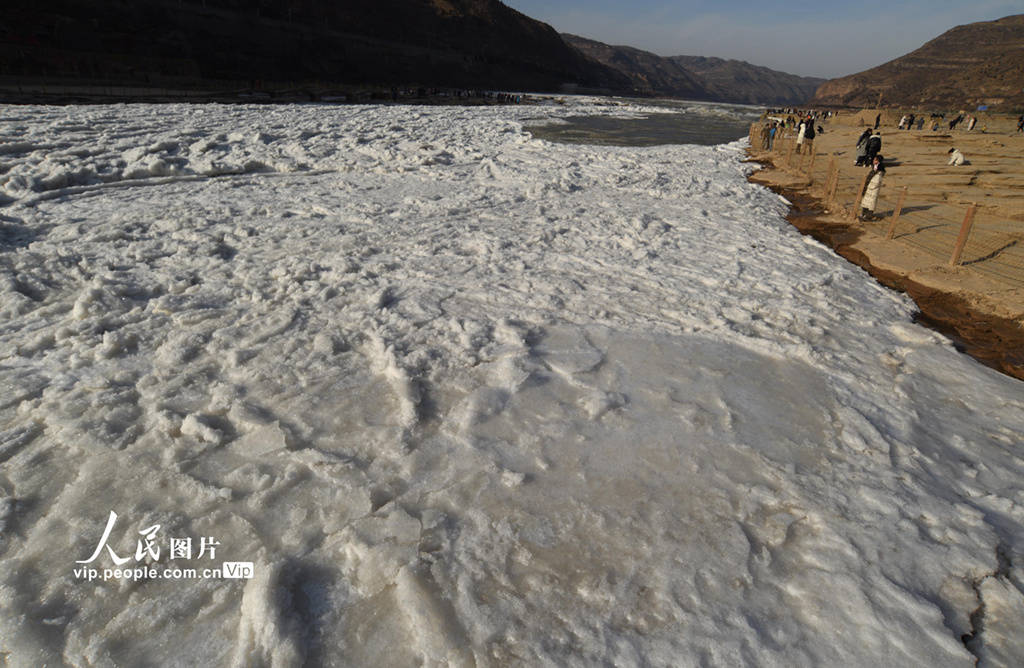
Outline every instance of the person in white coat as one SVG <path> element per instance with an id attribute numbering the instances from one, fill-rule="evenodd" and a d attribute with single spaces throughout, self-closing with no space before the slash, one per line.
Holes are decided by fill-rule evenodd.
<path id="1" fill-rule="evenodd" d="M 872 164 L 871 171 L 865 178 L 866 182 L 864 189 L 864 194 L 860 204 L 861 208 L 860 219 L 863 221 L 875 220 L 875 216 L 874 212 L 876 207 L 879 194 L 885 172 L 884 159 L 882 155 L 879 154 L 874 156 Z"/>
<path id="2" fill-rule="evenodd" d="M 958 148 L 952 148 L 948 151 L 950 158 L 947 164 L 949 166 L 960 166 L 968 163 L 964 155 Z"/>

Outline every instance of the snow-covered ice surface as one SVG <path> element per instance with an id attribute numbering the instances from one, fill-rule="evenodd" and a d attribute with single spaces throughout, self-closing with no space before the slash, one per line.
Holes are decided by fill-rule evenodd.
<path id="1" fill-rule="evenodd" d="M 912 323 L 913 305 L 787 225 L 779 197 L 746 181 L 742 145 L 629 148 L 558 145 L 523 133 L 523 118 L 644 111 L 581 97 L 562 107 L 105 106 L 0 108 L 0 467 L 0 653 L 10 666 L 738 666 L 941 666 L 1020 665 L 1023 660 L 1024 386 L 957 353 L 943 337 Z M 114 568 L 113 555 L 134 566 L 198 568 L 253 561 L 252 579 L 83 579 L 77 568 Z M 118 516 L 102 552 L 83 566 L 100 543 L 112 510 Z"/>

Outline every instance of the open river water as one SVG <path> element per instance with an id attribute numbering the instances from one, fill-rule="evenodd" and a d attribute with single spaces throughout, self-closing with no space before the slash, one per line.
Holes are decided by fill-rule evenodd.
<path id="1" fill-rule="evenodd" d="M 538 138 L 567 143 L 630 146 L 649 146 L 671 144 L 713 145 L 731 142 L 747 135 L 751 123 L 759 118 L 762 109 L 754 106 L 672 100 L 635 100 L 645 107 L 664 110 L 630 118 L 607 116 L 570 116 L 563 122 L 528 125 L 524 128 Z"/>

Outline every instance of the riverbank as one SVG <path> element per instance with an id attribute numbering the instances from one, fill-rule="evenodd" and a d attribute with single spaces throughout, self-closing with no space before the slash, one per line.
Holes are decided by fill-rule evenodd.
<path id="1" fill-rule="evenodd" d="M 986 132 L 900 131 L 887 124 L 899 122 L 883 114 L 881 131 L 888 170 L 883 197 L 878 208 L 879 221 L 865 224 L 850 216 L 862 169 L 853 167 L 854 147 L 866 121 L 873 121 L 877 112 L 863 112 L 832 120 L 815 142 L 815 169 L 808 158 L 783 151 L 750 150 L 751 159 L 764 167 L 752 174 L 749 180 L 767 186 L 791 202 L 790 222 L 874 276 L 880 283 L 908 294 L 921 310 L 918 320 L 950 337 L 959 349 L 991 367 L 1019 379 L 1024 379 L 1024 271 L 1016 272 L 1024 227 L 1020 182 L 1024 176 L 1024 136 L 1014 135 L 1012 118 L 987 120 Z M 934 230 L 959 231 L 964 209 L 974 203 L 986 226 L 974 235 L 986 235 L 993 252 L 978 251 L 966 261 L 952 265 L 944 248 Z M 959 167 L 945 166 L 947 150 L 955 145 L 967 154 L 972 164 Z M 887 238 L 902 187 L 909 188 L 893 239 Z M 833 198 L 826 188 L 838 171 L 839 188 Z"/>

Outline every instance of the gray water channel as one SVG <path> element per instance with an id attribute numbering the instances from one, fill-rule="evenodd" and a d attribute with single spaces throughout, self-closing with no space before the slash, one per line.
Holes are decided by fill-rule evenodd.
<path id="1" fill-rule="evenodd" d="M 686 144 L 713 145 L 731 142 L 747 136 L 751 122 L 758 119 L 763 109 L 749 106 L 667 100 L 633 100 L 632 102 L 659 109 L 642 117 L 626 118 L 607 116 L 570 116 L 562 123 L 539 125 L 528 125 L 523 128 L 537 138 L 564 143 L 629 146 L 651 146 L 669 144 Z"/>

